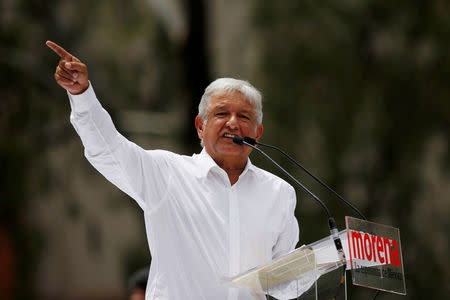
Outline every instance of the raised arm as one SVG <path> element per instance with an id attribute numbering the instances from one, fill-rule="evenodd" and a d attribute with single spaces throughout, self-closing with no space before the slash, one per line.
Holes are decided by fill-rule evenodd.
<path id="1" fill-rule="evenodd" d="M 109 114 L 103 108 L 97 98 L 88 80 L 88 74 L 87 67 L 77 58 L 55 43 L 47 40 L 46 45 L 61 57 L 55 72 L 56 82 L 62 87 L 67 90 L 72 111 L 70 117 L 71 122 L 82 141 L 85 149 L 85 155 L 89 162 L 104 176 L 111 182 L 137 201 L 142 208 L 148 206 L 148 202 L 155 203 L 162 199 L 165 192 L 166 181 L 169 176 L 165 176 L 167 168 L 164 159 L 160 159 L 161 155 L 151 154 L 129 141 L 117 131 Z"/>
<path id="2" fill-rule="evenodd" d="M 71 94 L 76 95 L 83 93 L 89 87 L 87 66 L 83 63 L 77 58 L 68 52 L 63 48 L 57 44 L 51 41 L 47 41 L 46 44 L 49 48 L 53 50 L 56 54 L 60 56 L 60 60 L 56 69 L 54 76 L 57 83 L 63 88 L 70 92 Z"/>

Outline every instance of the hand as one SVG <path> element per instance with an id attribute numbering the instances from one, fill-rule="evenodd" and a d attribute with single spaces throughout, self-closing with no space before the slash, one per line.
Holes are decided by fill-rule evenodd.
<path id="1" fill-rule="evenodd" d="M 62 87 L 74 95 L 81 94 L 89 87 L 87 66 L 84 64 L 77 58 L 69 53 L 64 49 L 60 46 L 53 42 L 47 40 L 46 45 L 61 57 L 55 72 L 54 76 L 57 83 Z"/>

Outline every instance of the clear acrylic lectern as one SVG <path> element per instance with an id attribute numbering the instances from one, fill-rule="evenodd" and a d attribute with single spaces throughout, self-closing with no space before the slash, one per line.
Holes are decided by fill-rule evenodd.
<path id="1" fill-rule="evenodd" d="M 261 293 L 265 293 L 269 299 L 273 297 L 281 299 L 346 299 L 346 278 L 345 272 L 348 261 L 340 259 L 332 237 L 327 237 L 308 245 L 303 246 L 265 265 L 257 267 L 231 278 L 227 278 L 226 281 L 230 285 L 249 289 Z M 344 248 L 347 243 L 347 235 L 345 230 L 339 233 Z"/>
<path id="2" fill-rule="evenodd" d="M 265 265 L 259 266 L 234 277 L 225 279 L 226 283 L 230 285 L 248 289 L 279 299 L 347 299 L 346 280 L 346 270 L 352 270 L 352 284 L 402 295 L 406 295 L 406 289 L 399 229 L 389 226 L 346 216 L 346 230 L 339 232 L 345 258 L 340 258 L 331 236 L 301 247 Z"/>

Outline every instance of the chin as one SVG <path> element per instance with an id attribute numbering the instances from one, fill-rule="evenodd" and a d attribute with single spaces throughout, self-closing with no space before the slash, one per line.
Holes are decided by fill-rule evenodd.
<path id="1" fill-rule="evenodd" d="M 242 151 L 244 150 L 239 148 L 237 149 L 223 149 L 222 154 L 229 156 L 239 157 L 243 156 L 245 151 Z"/>

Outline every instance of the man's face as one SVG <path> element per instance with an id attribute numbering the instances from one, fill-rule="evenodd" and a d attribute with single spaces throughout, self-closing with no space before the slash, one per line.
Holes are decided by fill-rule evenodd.
<path id="1" fill-rule="evenodd" d="M 251 137 L 257 140 L 261 137 L 263 130 L 262 125 L 257 125 L 255 110 L 252 104 L 244 98 L 242 94 L 236 90 L 232 92 L 218 93 L 211 96 L 207 113 L 207 122 L 205 124 L 201 117 L 197 116 L 195 122 L 199 138 L 203 139 L 204 146 L 209 155 L 219 164 L 222 163 L 245 162 L 251 151 L 251 148 L 233 143 L 232 139 L 225 136 L 226 134 Z"/>

